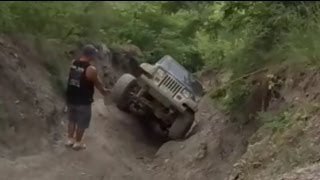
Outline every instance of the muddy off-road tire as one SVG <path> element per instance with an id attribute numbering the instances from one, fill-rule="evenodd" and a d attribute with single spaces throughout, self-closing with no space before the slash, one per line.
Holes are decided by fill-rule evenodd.
<path id="1" fill-rule="evenodd" d="M 176 140 L 184 138 L 184 137 L 188 131 L 191 127 L 194 121 L 194 113 L 187 111 L 186 112 L 178 116 L 170 128 L 169 131 L 168 137 L 171 139 Z"/>
<path id="2" fill-rule="evenodd" d="M 121 76 L 113 87 L 111 95 L 113 100 L 117 106 L 120 110 L 128 112 L 130 107 L 130 92 L 137 86 L 137 82 L 135 77 L 129 74 L 125 74 Z"/>

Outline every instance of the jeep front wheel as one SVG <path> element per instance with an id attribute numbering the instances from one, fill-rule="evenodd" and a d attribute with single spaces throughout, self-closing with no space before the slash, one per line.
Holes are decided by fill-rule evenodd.
<path id="1" fill-rule="evenodd" d="M 187 111 L 182 114 L 179 115 L 173 123 L 169 130 L 169 134 L 168 135 L 170 139 L 180 139 L 184 138 L 184 137 L 188 131 L 191 127 L 193 123 L 194 119 L 194 113 Z"/>
<path id="2" fill-rule="evenodd" d="M 112 98 L 115 103 L 120 110 L 124 111 L 128 111 L 130 106 L 130 98 L 131 94 L 136 86 L 137 86 L 137 82 L 135 77 L 129 74 L 123 74 L 118 80 L 114 86 L 112 90 Z"/>

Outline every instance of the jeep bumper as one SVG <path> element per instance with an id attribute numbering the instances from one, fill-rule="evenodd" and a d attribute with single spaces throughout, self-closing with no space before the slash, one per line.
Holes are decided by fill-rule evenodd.
<path id="1" fill-rule="evenodd" d="M 143 83 L 141 85 L 146 88 L 147 92 L 154 98 L 166 107 L 168 108 L 172 107 L 176 108 L 179 112 L 183 112 L 186 111 L 187 107 L 191 109 L 194 113 L 195 112 L 198 110 L 197 107 L 197 103 L 189 99 L 183 99 L 180 101 L 175 100 L 175 98 L 174 96 L 168 97 L 168 96 L 164 91 L 164 90 L 158 87 L 153 81 L 146 77 L 146 76 L 143 75 L 139 78 L 143 81 L 140 82 L 140 81 L 137 82 Z"/>

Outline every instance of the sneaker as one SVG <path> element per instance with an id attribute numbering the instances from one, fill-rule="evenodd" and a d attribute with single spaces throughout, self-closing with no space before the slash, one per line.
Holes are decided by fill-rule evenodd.
<path id="1" fill-rule="evenodd" d="M 65 146 L 70 147 L 72 147 L 73 146 L 75 142 L 74 139 L 68 138 L 67 143 L 66 141 Z"/>
<path id="2" fill-rule="evenodd" d="M 86 145 L 84 143 L 76 142 L 75 142 L 72 147 L 74 150 L 79 150 L 86 149 Z"/>

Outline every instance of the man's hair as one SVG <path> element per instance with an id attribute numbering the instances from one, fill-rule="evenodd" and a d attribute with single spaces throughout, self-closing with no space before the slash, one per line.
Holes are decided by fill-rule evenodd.
<path id="1" fill-rule="evenodd" d="M 85 56 L 90 57 L 94 57 L 98 52 L 98 51 L 93 45 L 89 44 L 87 45 L 85 45 L 82 50 L 82 54 Z"/>

